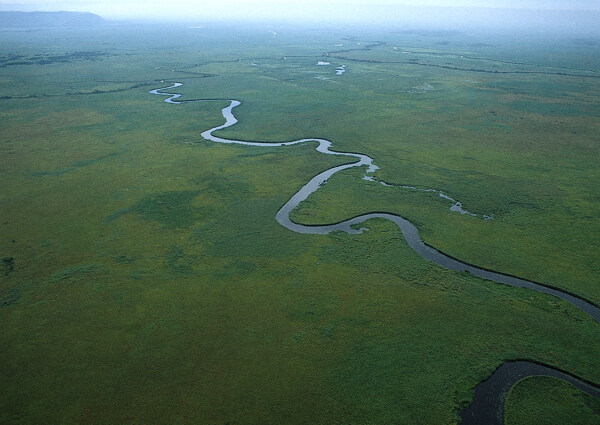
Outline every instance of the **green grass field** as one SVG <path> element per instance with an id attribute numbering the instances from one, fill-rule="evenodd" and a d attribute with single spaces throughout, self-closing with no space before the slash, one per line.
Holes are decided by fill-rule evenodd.
<path id="1" fill-rule="evenodd" d="M 512 288 L 443 269 L 421 258 L 406 245 L 399 230 L 388 221 L 370 220 L 366 234 L 299 235 L 276 223 L 275 212 L 314 175 L 345 160 L 316 153 L 316 144 L 276 148 L 257 148 L 214 144 L 199 137 L 202 131 L 221 124 L 224 101 L 170 105 L 147 91 L 182 81 L 182 99 L 231 98 L 244 102 L 235 111 L 240 123 L 218 134 L 248 140 L 282 141 L 318 136 L 334 141 L 333 149 L 368 154 L 380 168 L 373 176 L 390 184 L 440 189 L 473 213 L 493 215 L 493 221 L 449 211 L 450 203 L 436 195 L 361 180 L 364 170 L 340 172 L 291 214 L 294 220 L 307 224 L 335 222 L 373 210 L 400 214 L 416 224 L 425 242 L 470 263 L 562 288 L 600 304 L 600 246 L 599 95 L 600 47 L 570 40 L 525 42 L 470 34 L 436 36 L 352 28 L 328 30 L 210 25 L 204 28 L 123 26 L 85 30 L 0 33 L 0 258 L 0 424 L 334 424 L 457 424 L 459 409 L 470 401 L 472 388 L 508 359 L 533 359 L 600 384 L 600 326 L 567 302 L 527 290 Z M 533 423 L 532 414 L 551 408 L 552 417 L 581 418 L 580 424 L 599 423 L 598 406 L 556 379 L 532 378 L 513 387 L 507 402 L 507 424 Z M 334 68 L 346 64 L 346 74 L 336 76 Z M 386 42 L 365 50 L 374 40 Z"/>
<path id="2" fill-rule="evenodd" d="M 549 377 L 535 377 L 526 379 L 520 382 L 509 392 L 507 400 L 506 425 L 527 423 L 534 425 L 563 423 L 582 424 L 600 424 L 599 414 L 600 410 L 600 404 L 599 400 L 579 391 L 566 382 Z"/>

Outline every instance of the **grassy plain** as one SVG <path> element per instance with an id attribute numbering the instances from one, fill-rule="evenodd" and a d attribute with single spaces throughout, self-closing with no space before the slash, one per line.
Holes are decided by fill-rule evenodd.
<path id="1" fill-rule="evenodd" d="M 184 98 L 236 98 L 244 103 L 235 110 L 241 123 L 220 133 L 225 137 L 278 141 L 309 137 L 328 137 L 336 149 L 369 154 L 381 168 L 374 176 L 387 182 L 443 190 L 473 212 L 495 215 L 491 221 L 450 212 L 448 203 L 433 194 L 413 192 L 361 180 L 362 170 L 337 174 L 292 215 L 302 223 L 324 223 L 377 209 L 397 213 L 417 224 L 425 241 L 463 260 L 564 288 L 600 303 L 598 127 L 600 81 L 595 72 L 598 45 L 569 40 L 554 43 L 550 57 L 547 44 L 532 42 L 514 47 L 514 40 L 457 35 L 375 34 L 363 29 L 323 30 L 292 28 L 208 26 L 202 29 L 133 26 L 88 30 L 0 33 L 4 65 L 17 53 L 20 61 L 67 56 L 67 62 L 12 64 L 0 68 L 0 170 L 3 182 L 0 197 L 0 323 L 0 422 L 10 424 L 51 423 L 138 424 L 233 423 L 456 423 L 460 407 L 469 401 L 471 388 L 507 359 L 535 359 L 600 383 L 598 324 L 562 301 L 437 268 L 410 250 L 393 224 L 373 219 L 364 235 L 303 236 L 284 229 L 274 219 L 277 209 L 311 177 L 341 160 L 316 153 L 313 146 L 262 149 L 212 144 L 199 138 L 202 131 L 222 123 L 221 102 L 169 105 L 147 91 L 179 80 Z M 329 55 L 330 66 L 315 66 L 325 51 L 365 48 L 369 40 L 383 40 L 387 45 Z M 447 67 L 508 71 L 572 72 L 582 76 L 486 73 Z M 526 395 L 563 385 L 548 381 L 541 386 L 515 388 Z M 337 77 L 332 67 L 345 63 L 347 72 Z M 578 416 L 572 404 L 557 408 Z"/>
<path id="2" fill-rule="evenodd" d="M 532 377 L 521 381 L 511 389 L 507 397 L 506 405 L 505 422 L 508 425 L 528 424 L 535 425 L 563 423 L 578 424 L 600 424 L 599 414 L 600 410 L 600 401 L 580 391 L 568 383 L 549 377 Z M 577 411 L 577 415 L 572 414 Z"/>

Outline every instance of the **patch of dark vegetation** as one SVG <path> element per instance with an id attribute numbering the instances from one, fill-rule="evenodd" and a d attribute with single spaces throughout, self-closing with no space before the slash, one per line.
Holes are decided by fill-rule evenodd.
<path id="1" fill-rule="evenodd" d="M 207 176 L 200 178 L 194 178 L 189 181 L 194 184 L 204 187 L 206 191 L 213 195 L 217 195 L 221 197 L 225 194 L 229 194 L 233 192 L 238 193 L 246 193 L 252 190 L 252 186 L 248 182 L 243 180 L 243 179 L 232 176 L 224 176 L 216 173 L 212 173 Z M 240 149 L 240 156 L 245 153 L 245 149 Z M 197 146 L 202 147 L 202 143 Z M 204 145 L 204 147 L 208 147 L 210 145 Z M 264 148 L 268 150 L 272 148 Z"/>
<path id="2" fill-rule="evenodd" d="M 274 215 L 287 199 L 285 196 L 278 196 L 270 200 L 264 199 L 246 200 L 237 204 L 235 208 L 228 210 L 226 221 L 226 231 L 222 231 L 213 221 L 200 226 L 194 230 L 194 239 L 199 241 L 210 240 L 211 244 L 210 250 L 211 254 L 217 257 L 240 258 L 251 252 L 256 256 L 268 258 L 280 258 L 298 255 L 298 245 L 294 246 L 288 238 L 291 232 L 284 231 L 280 232 L 276 221 L 273 217 L 265 223 L 265 211 L 271 211 Z"/>
<path id="3" fill-rule="evenodd" d="M 19 301 L 21 297 L 21 293 L 18 289 L 13 287 L 13 288 L 0 289 L 0 306 L 7 306 L 15 304 Z"/>
<path id="4" fill-rule="evenodd" d="M 448 65 L 428 63 L 424 63 L 415 58 L 412 58 L 407 61 L 387 61 L 371 59 L 361 59 L 344 56 L 334 56 L 336 59 L 360 63 L 383 64 L 396 64 L 413 65 L 427 67 L 438 68 L 450 70 L 490 74 L 503 74 L 501 75 L 514 74 L 541 75 L 550 75 L 585 78 L 600 78 L 600 75 L 590 74 L 579 74 L 564 72 L 541 71 L 523 70 L 493 70 L 471 67 L 471 68 Z"/>
<path id="5" fill-rule="evenodd" d="M 194 266 L 199 263 L 199 259 L 194 255 L 190 255 L 185 252 L 184 249 L 177 246 L 174 246 L 169 249 L 165 255 L 165 263 L 168 268 L 172 271 L 183 274 L 188 274 L 194 272 Z"/>
<path id="6" fill-rule="evenodd" d="M 187 79 L 196 78 L 206 78 L 215 77 L 216 75 L 217 74 L 212 74 L 202 73 L 190 71 L 176 71 L 180 74 L 193 75 L 193 77 L 187 77 Z M 199 66 L 201 65 L 197 65 L 195 66 Z"/>
<path id="7" fill-rule="evenodd" d="M 584 113 L 582 109 L 574 105 L 566 103 L 532 101 L 531 101 L 521 99 L 515 100 L 509 103 L 510 107 L 515 110 L 542 115 L 551 116 L 567 116 L 571 115 L 573 116 L 580 115 Z M 599 110 L 595 110 L 591 113 L 597 113 Z"/>
<path id="8" fill-rule="evenodd" d="M 470 68 L 447 65 L 424 63 L 412 60 L 410 64 L 428 67 L 442 68 L 443 69 L 481 73 L 494 74 L 527 74 L 550 75 L 589 78 L 600 78 L 600 75 L 586 74 L 580 74 L 561 72 L 542 71 L 522 70 L 497 70 L 481 69 L 472 67 Z"/>
<path id="9" fill-rule="evenodd" d="M 119 263 L 124 264 L 129 264 L 135 261 L 136 261 L 136 259 L 128 256 L 126 255 L 119 255 L 114 257 L 114 260 Z"/>
<path id="10" fill-rule="evenodd" d="M 134 280 L 141 280 L 149 273 L 144 270 L 138 270 L 131 272 L 129 275 L 130 278 Z"/>
<path id="11" fill-rule="evenodd" d="M 63 281 L 79 282 L 87 275 L 104 270 L 102 266 L 97 264 L 81 264 L 79 265 L 72 266 L 57 273 L 51 276 L 51 282 L 56 283 Z"/>
<path id="12" fill-rule="evenodd" d="M 69 63 L 77 61 L 96 61 L 110 55 L 109 53 L 100 51 L 79 51 L 75 52 L 67 52 L 63 54 L 39 54 L 27 56 L 10 54 L 2 57 L 0 57 L 0 68 L 5 68 L 10 66 L 25 65 L 48 65 L 58 63 Z"/>
<path id="13" fill-rule="evenodd" d="M 258 269 L 258 265 L 254 263 L 237 259 L 234 259 L 224 267 L 216 273 L 216 276 L 223 278 L 223 277 L 242 276 L 247 276 Z"/>
<path id="14" fill-rule="evenodd" d="M 265 148 L 258 150 L 247 150 L 244 152 L 239 154 L 238 157 L 241 158 L 262 157 L 275 154 L 277 153 L 277 148 L 273 148 L 267 147 L 269 148 Z"/>
<path id="15" fill-rule="evenodd" d="M 387 42 L 381 41 L 376 41 L 372 42 L 368 42 L 371 43 L 359 48 L 344 49 L 327 52 L 322 55 L 326 57 L 341 53 L 346 53 L 354 51 L 366 51 L 371 50 L 375 48 L 387 45 Z M 345 37 L 342 39 L 349 41 L 357 41 L 357 39 L 353 37 Z"/>
<path id="16" fill-rule="evenodd" d="M 215 60 L 205 61 L 184 67 L 180 68 L 177 72 L 185 72 L 181 70 L 191 69 L 203 66 L 214 64 L 222 64 L 237 63 L 241 63 L 243 59 L 234 59 L 232 60 Z M 206 76 L 206 77 L 211 76 L 215 76 L 215 74 L 207 74 L 203 73 L 189 72 L 191 74 L 196 74 Z M 264 58 L 256 57 L 251 60 L 259 60 Z M 161 81 L 160 79 L 156 81 Z"/>
<path id="17" fill-rule="evenodd" d="M 139 202 L 131 207 L 114 213 L 107 217 L 107 221 L 109 222 L 126 214 L 133 213 L 140 215 L 143 219 L 148 220 L 156 221 L 160 223 L 165 227 L 170 229 L 181 228 L 190 226 L 206 217 L 210 213 L 211 209 L 207 207 L 197 207 L 192 204 L 193 200 L 201 192 L 197 190 L 189 190 L 187 191 L 171 191 L 147 196 Z"/>
<path id="18" fill-rule="evenodd" d="M 69 96 L 78 96 L 91 95 L 102 94 L 119 93 L 137 89 L 145 87 L 153 86 L 153 83 L 143 82 L 145 83 L 140 83 L 127 87 L 115 89 L 104 90 L 96 89 L 92 91 L 86 91 L 72 92 L 61 94 L 46 94 L 23 96 L 1 96 L 0 100 L 19 99 L 51 98 Z"/>
<path id="19" fill-rule="evenodd" d="M 1 263 L 3 270 L 4 276 L 8 276 L 10 273 L 14 271 L 15 262 L 13 257 L 3 257 L 1 261 Z"/>
<path id="20" fill-rule="evenodd" d="M 81 161 L 74 163 L 71 167 L 64 169 L 60 170 L 48 171 L 30 171 L 29 175 L 33 177 L 54 176 L 59 176 L 77 170 L 77 169 L 92 165 L 103 160 L 114 157 L 120 154 L 117 153 L 112 153 L 96 158 Z"/>
<path id="21" fill-rule="evenodd" d="M 124 88 L 115 89 L 107 90 L 102 90 L 96 89 L 90 92 L 84 92 L 86 91 L 72 93 L 68 93 L 65 95 L 72 96 L 82 95 L 97 94 L 101 94 L 118 93 L 136 89 L 151 86 L 153 86 L 153 83 L 140 83 Z"/>
<path id="22" fill-rule="evenodd" d="M 581 74 L 569 72 L 532 70 L 494 70 L 470 67 L 472 68 L 456 66 L 450 63 L 442 64 L 425 63 L 416 58 L 412 58 L 407 61 L 381 60 L 353 58 L 345 56 L 339 56 L 340 53 L 346 53 L 356 51 L 369 51 L 377 47 L 387 45 L 387 43 L 377 41 L 359 48 L 346 49 L 326 52 L 322 56 L 329 57 L 341 60 L 360 63 L 414 65 L 452 70 L 478 73 L 499 74 L 529 74 L 550 75 L 587 78 L 600 78 L 594 70 L 584 69 L 577 69 L 562 67 L 551 67 L 573 71 L 578 70 L 592 73 L 590 74 Z M 409 30 L 398 32 L 405 34 L 414 34 L 432 36 L 447 36 L 461 34 L 457 31 L 430 31 Z M 500 60 L 459 55 L 461 59 L 471 59 L 485 61 L 490 61 L 504 64 L 525 66 L 540 67 L 541 65 L 530 64 L 518 62 L 504 61 Z M 421 55 L 440 56 L 447 56 L 447 53 L 435 52 L 417 52 Z M 450 45 L 449 41 L 442 41 L 435 44 L 446 45 Z M 346 37 L 345 40 L 356 41 L 354 37 Z"/>

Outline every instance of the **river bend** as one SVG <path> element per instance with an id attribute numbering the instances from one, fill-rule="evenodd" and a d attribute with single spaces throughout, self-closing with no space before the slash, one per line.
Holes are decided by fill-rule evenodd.
<path id="1" fill-rule="evenodd" d="M 202 138 L 216 143 L 235 144 L 258 147 L 271 147 L 288 146 L 313 142 L 319 143 L 316 150 L 324 154 L 356 158 L 355 162 L 334 167 L 324 171 L 315 176 L 287 201 L 276 214 L 276 220 L 283 226 L 292 231 L 303 234 L 326 234 L 336 231 L 341 231 L 351 234 L 361 234 L 365 229 L 357 226 L 368 220 L 375 218 L 386 219 L 395 223 L 400 229 L 408 245 L 424 258 L 450 270 L 464 271 L 481 278 L 515 287 L 526 288 L 559 298 L 572 304 L 600 323 L 600 308 L 589 301 L 564 291 L 517 277 L 477 267 L 449 256 L 428 245 L 420 238 L 417 228 L 406 219 L 398 215 L 382 212 L 367 213 L 338 223 L 325 225 L 305 225 L 294 222 L 289 217 L 292 210 L 313 193 L 333 175 L 338 172 L 352 167 L 366 167 L 365 176 L 379 169 L 369 156 L 357 153 L 339 152 L 331 150 L 332 142 L 326 139 L 310 138 L 278 143 L 235 140 L 214 136 L 214 132 L 233 126 L 238 122 L 232 110 L 242 103 L 237 100 L 229 100 L 229 105 L 221 110 L 225 120 L 224 124 L 207 130 L 201 133 Z M 527 361 L 505 362 L 489 379 L 479 384 L 475 389 L 473 403 L 461 412 L 462 423 L 473 423 L 502 424 L 505 391 L 519 380 L 528 376 L 543 375 L 561 378 L 594 396 L 600 396 L 600 388 L 551 367 Z M 165 102 L 173 104 L 222 100 L 216 99 L 178 101 L 182 94 L 167 93 L 163 91 L 183 86 L 180 82 L 168 87 L 151 90 L 150 94 L 166 96 Z"/>
<path id="2" fill-rule="evenodd" d="M 420 237 L 416 227 L 401 216 L 389 213 L 370 213 L 358 216 L 339 223 L 326 225 L 305 225 L 293 222 L 289 216 L 292 210 L 313 193 L 334 174 L 345 169 L 357 167 L 367 167 L 365 175 L 375 171 L 379 168 L 373 163 L 373 159 L 364 154 L 340 152 L 331 150 L 332 142 L 326 139 L 314 138 L 309 138 L 277 143 L 235 140 L 222 138 L 214 135 L 214 132 L 233 126 L 238 122 L 233 113 L 233 109 L 242 103 L 237 100 L 229 100 L 230 104 L 222 110 L 222 115 L 226 120 L 224 124 L 207 130 L 201 133 L 202 138 L 210 141 L 227 144 L 235 144 L 258 147 L 273 147 L 288 146 L 311 142 L 318 142 L 317 151 L 325 154 L 357 158 L 355 162 L 334 167 L 324 171 L 315 176 L 288 200 L 276 214 L 276 220 L 283 226 L 295 232 L 305 234 L 326 234 L 336 231 L 343 231 L 350 234 L 361 234 L 364 228 L 357 229 L 356 226 L 370 219 L 381 218 L 394 222 L 401 230 L 409 246 L 426 259 L 448 269 L 468 272 L 478 277 L 516 287 L 526 288 L 551 295 L 565 300 L 583 311 L 600 323 L 600 308 L 592 303 L 568 292 L 520 278 L 474 266 L 447 255 L 426 244 Z M 182 86 L 182 83 L 175 83 L 168 87 L 150 91 L 151 94 L 166 96 L 165 103 L 179 104 L 183 102 L 175 100 L 182 96 L 176 93 L 167 93 L 162 91 Z"/>

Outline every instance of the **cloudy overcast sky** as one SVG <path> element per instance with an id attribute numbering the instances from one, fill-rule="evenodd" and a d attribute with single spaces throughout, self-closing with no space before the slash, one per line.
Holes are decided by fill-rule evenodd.
<path id="1" fill-rule="evenodd" d="M 0 10 L 45 11 L 86 11 L 98 14 L 108 19 L 149 19 L 163 18 L 172 20 L 257 18 L 270 19 L 299 19 L 353 21 L 364 19 L 374 19 L 378 16 L 384 20 L 399 19 L 407 15 L 405 6 L 443 7 L 478 8 L 495 8 L 530 9 L 541 13 L 550 10 L 565 10 L 575 13 L 588 10 L 600 12 L 600 0 L 376 0 L 372 1 L 362 0 L 187 0 L 163 0 L 159 1 L 139 0 L 0 0 Z M 449 16 L 444 12 L 437 15 L 433 13 L 428 19 L 442 21 Z M 467 18 L 480 19 L 479 15 L 462 12 Z"/>

